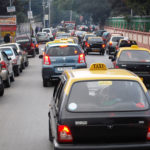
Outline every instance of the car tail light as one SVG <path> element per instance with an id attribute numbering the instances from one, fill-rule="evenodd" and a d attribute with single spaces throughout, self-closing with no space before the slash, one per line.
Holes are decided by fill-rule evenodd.
<path id="1" fill-rule="evenodd" d="M 109 45 L 112 46 L 112 42 L 109 42 Z"/>
<path id="2" fill-rule="evenodd" d="M 70 128 L 68 126 L 64 125 L 58 125 L 58 141 L 62 143 L 63 142 L 67 143 L 68 142 L 72 142 L 73 140 L 73 139 Z"/>
<path id="3" fill-rule="evenodd" d="M 105 48 L 106 47 L 104 43 L 102 46 L 102 48 Z"/>
<path id="4" fill-rule="evenodd" d="M 147 136 L 147 140 L 150 140 L 150 127 L 148 127 Z"/>
<path id="5" fill-rule="evenodd" d="M 17 64 L 17 59 L 13 59 L 12 62 L 13 64 Z"/>
<path id="6" fill-rule="evenodd" d="M 78 63 L 85 63 L 85 54 L 81 53 L 83 54 L 80 54 L 78 59 Z"/>
<path id="7" fill-rule="evenodd" d="M 36 48 L 40 47 L 38 46 L 40 45 L 36 44 Z"/>
<path id="8" fill-rule="evenodd" d="M 2 68 L 3 69 L 7 69 L 7 66 L 5 62 L 3 61 L 1 62 Z"/>
<path id="9" fill-rule="evenodd" d="M 32 42 L 30 46 L 32 47 L 30 48 L 35 48 L 34 44 Z"/>
<path id="10" fill-rule="evenodd" d="M 43 64 L 46 65 L 50 65 L 51 64 L 50 57 L 46 55 L 45 55 L 43 59 L 44 59 L 44 60 Z"/>
<path id="11" fill-rule="evenodd" d="M 88 42 L 87 45 L 88 49 L 90 46 L 90 44 Z"/>
<path id="12" fill-rule="evenodd" d="M 89 43 L 85 42 L 85 46 L 87 46 L 87 44 Z"/>

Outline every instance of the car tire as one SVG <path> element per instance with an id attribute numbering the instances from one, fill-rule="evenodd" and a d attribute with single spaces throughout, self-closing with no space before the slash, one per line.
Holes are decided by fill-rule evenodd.
<path id="1" fill-rule="evenodd" d="M 25 63 L 26 68 L 27 66 L 28 68 L 29 63 L 27 60 Z"/>
<path id="2" fill-rule="evenodd" d="M 22 63 L 21 66 L 22 69 L 25 69 L 25 63 Z"/>
<path id="3" fill-rule="evenodd" d="M 53 139 L 51 127 L 50 118 L 49 121 L 49 139 L 52 143 L 53 141 Z"/>
<path id="4" fill-rule="evenodd" d="M 14 82 L 15 81 L 14 72 L 13 72 L 11 77 L 10 78 L 11 82 Z"/>
<path id="5" fill-rule="evenodd" d="M 36 55 L 36 54 L 35 49 L 32 55 L 33 59 Z"/>
<path id="6" fill-rule="evenodd" d="M 15 76 L 19 76 L 21 71 L 20 72 L 20 68 L 18 66 L 16 73 L 15 71 Z"/>
<path id="7" fill-rule="evenodd" d="M 43 87 L 51 87 L 52 85 L 52 81 L 47 80 L 43 80 Z"/>
<path id="8" fill-rule="evenodd" d="M 5 85 L 7 88 L 11 87 L 11 81 L 9 76 L 6 81 L 5 79 Z"/>
<path id="9" fill-rule="evenodd" d="M 0 87 L 0 96 L 3 96 L 4 94 L 4 87 L 3 80 Z M 2 80 L 2 79 L 1 78 L 1 80 Z"/>

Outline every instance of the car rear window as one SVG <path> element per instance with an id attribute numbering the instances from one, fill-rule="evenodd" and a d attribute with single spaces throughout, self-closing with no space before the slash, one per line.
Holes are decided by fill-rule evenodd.
<path id="1" fill-rule="evenodd" d="M 13 56 L 13 51 L 11 49 L 7 48 L 3 48 L 2 50 L 8 55 L 6 56 Z"/>
<path id="2" fill-rule="evenodd" d="M 38 33 L 37 36 L 46 36 L 46 33 Z"/>
<path id="3" fill-rule="evenodd" d="M 102 42 L 102 39 L 100 38 L 92 38 L 88 40 L 90 41 L 88 42 Z"/>
<path id="4" fill-rule="evenodd" d="M 81 53 L 80 49 L 76 46 L 71 46 L 64 45 L 60 46 L 50 47 L 47 51 L 47 55 L 52 56 L 69 56 L 78 55 Z"/>
<path id="5" fill-rule="evenodd" d="M 119 39 L 124 39 L 124 37 L 113 37 L 112 40 L 114 42 L 119 42 L 121 40 Z"/>
<path id="6" fill-rule="evenodd" d="M 137 45 L 136 41 L 132 41 L 128 40 L 130 41 L 124 40 L 122 40 L 119 47 L 131 47 L 133 45 Z"/>
<path id="7" fill-rule="evenodd" d="M 138 82 L 132 81 L 115 81 L 117 80 L 109 81 L 103 81 L 99 80 L 101 81 L 92 81 L 78 82 L 74 84 L 73 85 L 70 94 L 67 106 L 68 111 L 75 112 L 95 112 L 124 111 L 131 111 L 144 110 L 148 109 L 149 105 L 148 106 L 147 98 L 142 88 L 139 84 Z"/>
<path id="8" fill-rule="evenodd" d="M 138 62 L 150 62 L 150 53 L 148 51 L 138 50 L 125 50 L 121 52 L 119 59 L 119 61 L 123 61 Z"/>

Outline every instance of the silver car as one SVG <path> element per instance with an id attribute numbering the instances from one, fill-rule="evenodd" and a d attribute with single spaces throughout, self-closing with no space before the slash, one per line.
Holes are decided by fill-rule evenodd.
<path id="1" fill-rule="evenodd" d="M 6 53 L 9 59 L 10 58 L 12 61 L 13 69 L 15 76 L 19 76 L 20 74 L 20 70 L 22 70 L 21 61 L 20 60 L 20 56 L 16 49 L 12 47 L 0 47 L 0 50 Z"/>
<path id="2" fill-rule="evenodd" d="M 6 46 L 11 47 L 16 49 L 20 57 L 19 56 L 20 59 L 21 67 L 20 71 L 22 72 L 22 69 L 26 69 L 24 68 L 26 67 L 30 64 L 29 63 L 27 55 L 27 52 L 24 51 L 20 44 L 16 43 L 7 43 L 9 44 L 4 44 L 0 45 L 0 47 Z"/>
<path id="3" fill-rule="evenodd" d="M 14 81 L 14 75 L 12 61 L 10 57 L 9 59 L 5 52 L 1 51 L 0 52 L 0 62 L 2 69 L 1 73 L 0 71 L 0 76 L 1 76 L 6 87 L 10 87 L 11 85 L 11 81 Z"/>

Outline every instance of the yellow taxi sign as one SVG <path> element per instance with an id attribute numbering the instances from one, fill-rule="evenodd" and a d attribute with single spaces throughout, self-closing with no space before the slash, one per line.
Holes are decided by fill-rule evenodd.
<path id="1" fill-rule="evenodd" d="M 136 45 L 132 45 L 131 48 L 138 48 L 138 46 Z"/>
<path id="2" fill-rule="evenodd" d="M 105 64 L 101 63 L 95 63 L 90 66 L 90 71 L 94 71 L 107 70 L 107 68 Z"/>

